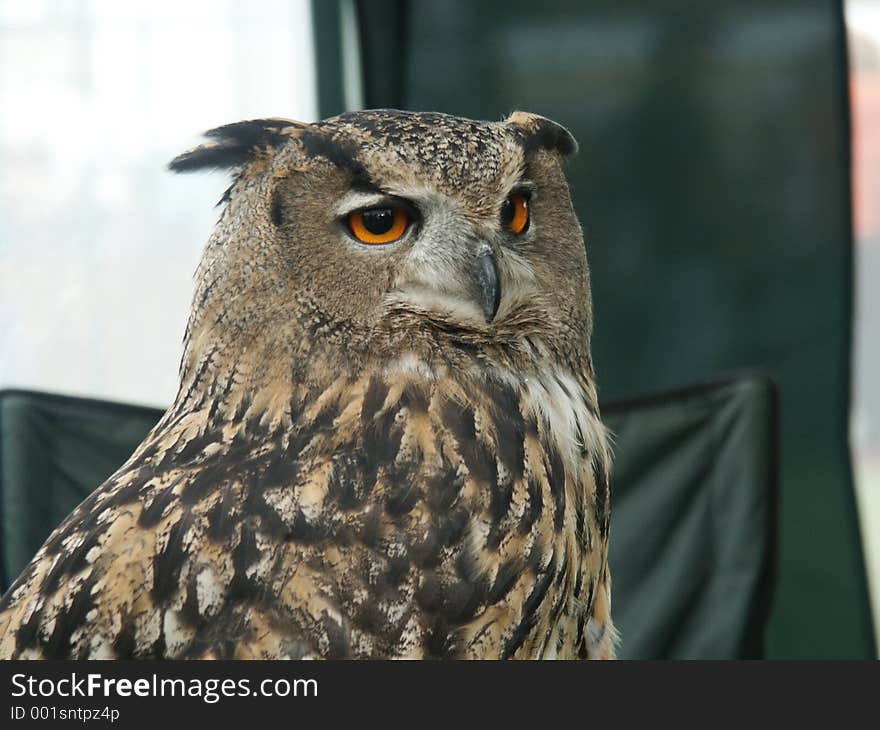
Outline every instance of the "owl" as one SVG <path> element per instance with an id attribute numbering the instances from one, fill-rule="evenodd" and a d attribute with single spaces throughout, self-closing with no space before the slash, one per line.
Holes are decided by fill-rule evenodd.
<path id="1" fill-rule="evenodd" d="M 243 121 L 208 131 L 208 141 L 171 161 L 171 170 L 229 169 L 234 173 L 219 220 L 204 250 L 184 341 L 179 390 L 170 408 L 127 462 L 91 495 L 55 530 L 0 602 L 0 658 L 614 658 L 615 632 L 610 615 L 609 534 L 609 447 L 600 418 L 590 347 L 593 313 L 584 241 L 561 165 L 578 146 L 565 128 L 541 116 L 517 111 L 501 122 L 481 122 L 442 114 L 380 110 L 349 113 L 313 124 L 281 119 Z"/>

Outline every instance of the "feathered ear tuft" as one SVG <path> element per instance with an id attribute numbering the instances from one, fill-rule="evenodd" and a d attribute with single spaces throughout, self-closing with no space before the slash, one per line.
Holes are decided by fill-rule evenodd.
<path id="1" fill-rule="evenodd" d="M 514 111 L 504 122 L 515 127 L 523 144 L 524 149 L 528 152 L 539 149 L 544 149 L 557 152 L 563 159 L 567 159 L 577 154 L 578 144 L 572 134 L 563 126 L 543 116 L 522 111 Z"/>
<path id="2" fill-rule="evenodd" d="M 244 121 L 230 124 L 210 130 L 205 134 L 211 141 L 187 151 L 173 159 L 169 164 L 169 169 L 175 172 L 188 172 L 206 169 L 226 169 L 239 167 L 251 161 L 259 153 L 279 146 L 292 137 L 301 134 L 309 125 L 289 119 L 273 118 Z"/>

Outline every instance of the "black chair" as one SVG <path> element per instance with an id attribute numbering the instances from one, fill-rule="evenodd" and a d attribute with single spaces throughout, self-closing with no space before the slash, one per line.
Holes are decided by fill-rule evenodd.
<path id="1" fill-rule="evenodd" d="M 0 590 L 5 590 L 36 552 L 49 534 L 75 506 L 124 463 L 162 414 L 161 410 L 117 403 L 20 390 L 0 391 Z"/>
<path id="2" fill-rule="evenodd" d="M 612 614 L 623 638 L 619 653 L 622 658 L 760 658 L 763 654 L 763 637 L 773 591 L 778 480 L 778 420 L 776 390 L 769 378 L 748 376 L 604 406 L 603 419 L 615 435 L 610 562 L 612 570 Z"/>
<path id="3" fill-rule="evenodd" d="M 624 658 L 733 658 L 761 656 L 763 634 L 772 588 L 777 478 L 775 461 L 777 432 L 775 391 L 769 381 L 758 377 L 744 377 L 685 390 L 604 406 L 604 418 L 615 435 L 615 460 L 612 526 L 613 614 L 623 637 L 620 653 Z M 88 494 L 124 462 L 163 413 L 159 410 L 107 402 L 24 391 L 0 391 L 0 589 L 5 589 L 40 546 L 54 527 Z"/>

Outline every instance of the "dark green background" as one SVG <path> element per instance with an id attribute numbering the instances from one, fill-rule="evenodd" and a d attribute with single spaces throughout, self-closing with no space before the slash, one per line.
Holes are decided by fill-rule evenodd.
<path id="1" fill-rule="evenodd" d="M 592 265 L 596 323 L 594 350 L 602 398 L 617 398 L 690 383 L 736 368 L 767 371 L 780 386 L 782 415 L 782 485 L 778 587 L 768 635 L 770 657 L 864 657 L 875 656 L 848 449 L 852 265 L 846 48 L 840 2 L 789 0 L 695 2 L 458 0 L 362 1 L 357 4 L 363 37 L 365 106 L 435 110 L 495 120 L 518 108 L 544 114 L 570 127 L 582 146 L 568 170 Z M 335 3 L 315 2 L 321 115 L 341 112 L 338 17 Z"/>

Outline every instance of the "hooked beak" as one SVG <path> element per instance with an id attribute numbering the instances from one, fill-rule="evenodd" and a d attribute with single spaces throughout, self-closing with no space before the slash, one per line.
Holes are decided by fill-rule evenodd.
<path id="1" fill-rule="evenodd" d="M 501 291 L 496 257 L 489 246 L 484 245 L 477 254 L 475 277 L 479 301 L 487 323 L 491 323 L 496 315 L 500 303 Z"/>

